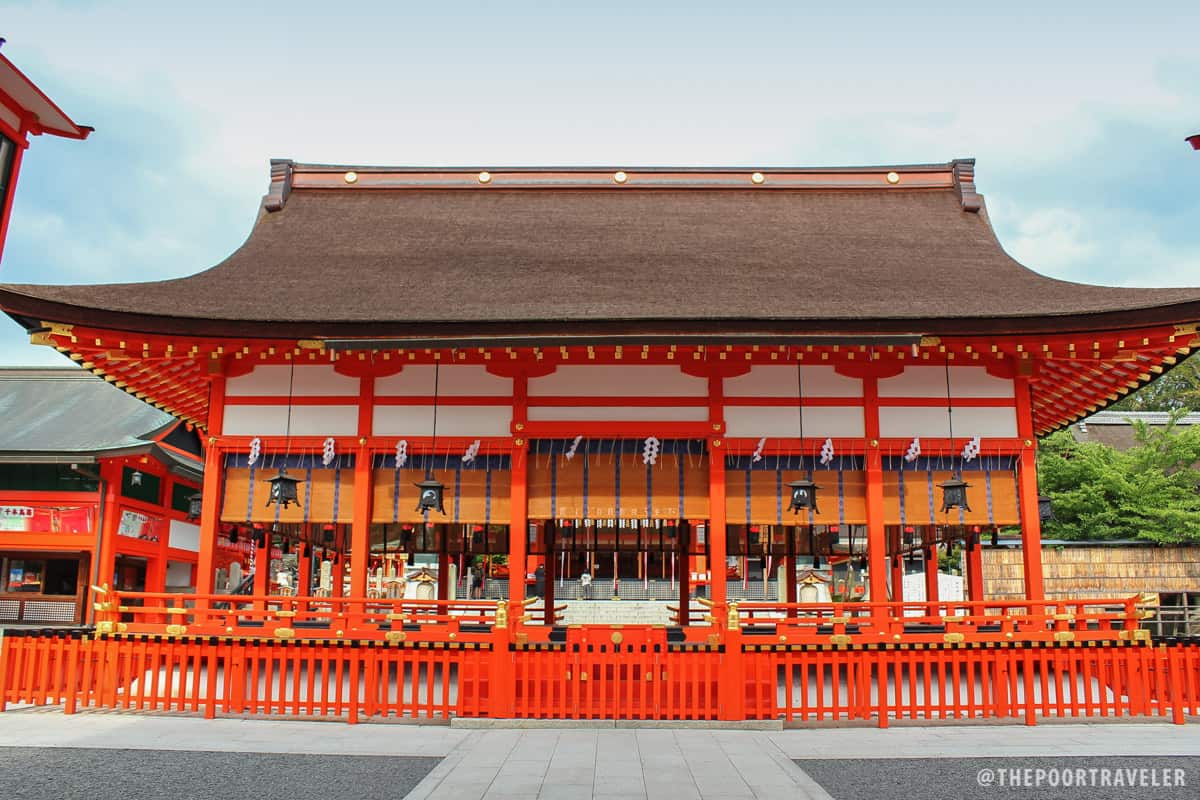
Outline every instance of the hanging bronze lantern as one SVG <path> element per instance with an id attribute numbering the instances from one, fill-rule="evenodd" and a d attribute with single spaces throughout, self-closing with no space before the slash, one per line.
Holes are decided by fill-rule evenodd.
<path id="1" fill-rule="evenodd" d="M 958 508 L 970 512 L 971 510 L 967 498 L 967 489 L 971 485 L 956 477 L 944 482 L 939 485 L 943 492 L 943 499 L 941 512 L 947 512 L 953 509 Z"/>
<path id="2" fill-rule="evenodd" d="M 285 468 L 281 467 L 278 474 L 267 480 L 271 485 L 266 505 L 276 504 L 286 509 L 292 503 L 299 505 L 297 486 L 299 482 L 297 479 L 289 477 Z"/>
<path id="3" fill-rule="evenodd" d="M 202 514 L 203 498 L 203 494 L 198 492 L 188 496 L 188 518 L 191 520 L 196 520 L 200 518 Z"/>
<path id="4" fill-rule="evenodd" d="M 791 493 L 789 509 L 798 515 L 801 510 L 810 510 L 814 513 L 820 513 L 817 504 L 817 491 L 820 487 L 810 480 L 799 480 L 788 483 Z"/>
<path id="5" fill-rule="evenodd" d="M 1039 521 L 1044 522 L 1055 520 L 1052 505 L 1052 501 L 1050 497 L 1046 495 L 1038 495 L 1038 505 Z"/>
<path id="6" fill-rule="evenodd" d="M 415 484 L 419 491 L 417 511 L 436 511 L 444 515 L 446 513 L 443 506 L 444 502 L 444 485 L 433 478 L 432 473 L 427 473 L 425 480 Z"/>

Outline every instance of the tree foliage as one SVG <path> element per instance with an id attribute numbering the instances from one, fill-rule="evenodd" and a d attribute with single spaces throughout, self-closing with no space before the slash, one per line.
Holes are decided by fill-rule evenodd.
<path id="1" fill-rule="evenodd" d="M 1111 406 L 1109 410 L 1128 411 L 1200 411 L 1200 353 L 1191 356 L 1149 384 L 1134 392 Z"/>
<path id="2" fill-rule="evenodd" d="M 1069 431 L 1060 431 L 1043 440 L 1039 456 L 1039 471 L 1042 491 L 1052 498 L 1055 519 L 1043 524 L 1043 537 L 1080 540 L 1101 539 L 1147 539 L 1163 544 L 1200 543 L 1200 426 L 1178 426 L 1179 410 L 1165 426 L 1151 427 L 1135 421 L 1135 446 L 1123 452 L 1102 444 L 1076 442 Z"/>

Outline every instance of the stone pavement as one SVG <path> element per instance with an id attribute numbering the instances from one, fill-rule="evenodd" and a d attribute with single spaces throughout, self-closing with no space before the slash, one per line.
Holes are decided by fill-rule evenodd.
<path id="1" fill-rule="evenodd" d="M 672 798 L 710 800 L 724 798 L 827 798 L 831 796 L 802 770 L 804 760 L 910 758 L 978 758 L 982 757 L 1200 755 L 1200 723 L 1178 726 L 1158 723 L 1078 724 L 1045 723 L 1036 727 L 989 725 L 898 727 L 883 731 L 867 727 L 766 731 L 692 729 L 684 726 L 665 728 L 502 728 L 469 730 L 436 725 L 373 724 L 235 719 L 202 720 L 194 717 L 90 712 L 68 717 L 59 712 L 28 709 L 0 714 L 0 747 L 119 748 L 188 752 L 297 753 L 350 756 L 429 756 L 445 758 L 408 795 L 411 800 L 501 798 Z"/>

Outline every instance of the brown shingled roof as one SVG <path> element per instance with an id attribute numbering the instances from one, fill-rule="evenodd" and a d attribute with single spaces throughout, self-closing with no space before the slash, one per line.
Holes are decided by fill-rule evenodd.
<path id="1" fill-rule="evenodd" d="M 141 331 L 217 335 L 365 336 L 489 332 L 581 331 L 704 332 L 709 330 L 951 333 L 1089 330 L 1200 319 L 1200 289 L 1129 289 L 1082 285 L 1043 277 L 1004 253 L 960 168 L 968 162 L 910 168 L 766 171 L 763 185 L 751 183 L 748 171 L 629 171 L 625 184 L 613 184 L 610 171 L 497 171 L 485 185 L 470 171 L 306 167 L 279 161 L 274 190 L 247 242 L 225 261 L 197 275 L 169 281 L 91 286 L 0 285 L 0 304 L 13 315 Z M 900 182 L 882 180 L 892 170 Z"/>

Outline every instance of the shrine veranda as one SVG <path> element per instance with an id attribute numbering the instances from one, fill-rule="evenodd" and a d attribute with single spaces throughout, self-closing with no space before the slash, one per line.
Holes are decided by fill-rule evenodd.
<path id="1" fill-rule="evenodd" d="M 0 709 L 6 703 L 341 717 L 351 722 L 383 716 L 768 720 L 1010 718 L 1159 715 L 1179 721 L 1200 711 L 1200 645 L 1187 641 L 1153 642 L 1139 626 L 1138 598 L 1047 600 L 1042 591 L 1037 438 L 1124 397 L 1199 347 L 1200 289 L 1117 289 L 1052 281 L 1008 258 L 994 237 L 968 159 L 933 165 L 827 169 L 443 169 L 319 166 L 272 161 L 271 185 L 249 240 L 222 264 L 188 279 L 96 287 L 0 286 L 0 305 L 41 344 L 199 430 L 205 449 L 195 593 L 125 592 L 112 585 L 116 531 L 103 529 L 89 625 L 76 630 L 7 632 L 0 661 Z M 670 624 L 559 624 L 582 589 L 556 597 L 556 584 L 587 574 L 593 602 L 631 578 L 671 586 Z M 1020 530 L 1026 598 L 1001 601 L 984 597 L 980 548 L 1003 529 Z M 950 545 L 964 550 L 966 600 L 939 600 L 935 578 L 920 602 L 902 597 L 903 559 L 915 555 L 930 565 Z M 731 599 L 752 561 L 777 580 L 779 599 Z M 251 552 L 256 562 L 243 593 L 231 593 L 228 566 Z M 468 566 L 498 598 L 484 599 L 464 577 Z M 295 573 L 271 573 L 286 556 Z"/>

